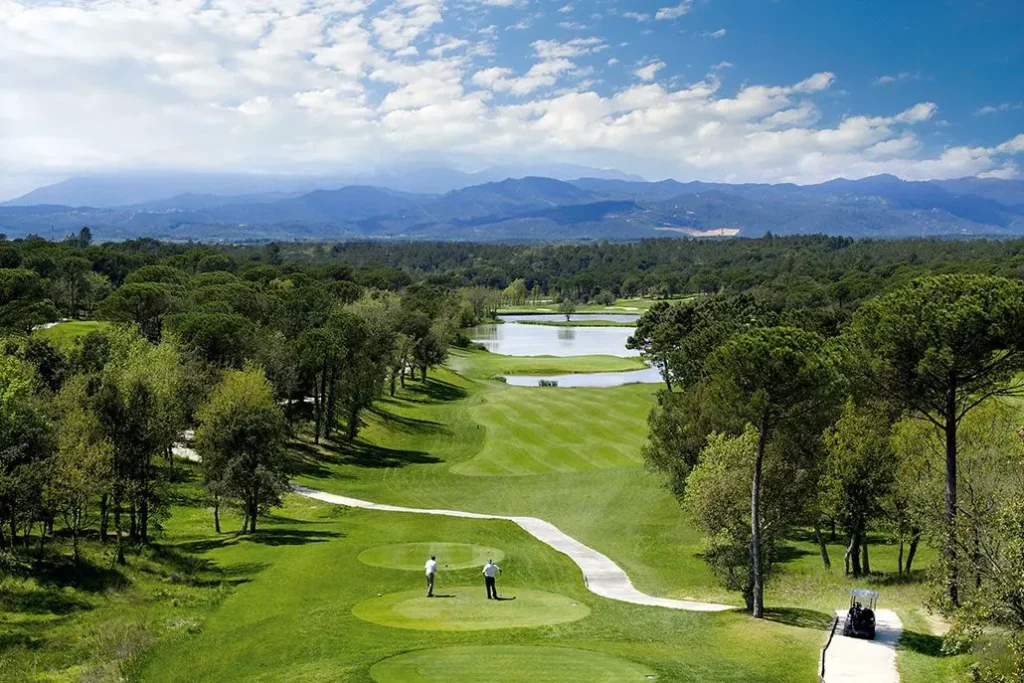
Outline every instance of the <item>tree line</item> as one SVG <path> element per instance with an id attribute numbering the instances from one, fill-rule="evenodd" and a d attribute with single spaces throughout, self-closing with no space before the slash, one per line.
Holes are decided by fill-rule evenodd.
<path id="1" fill-rule="evenodd" d="M 47 542 L 57 534 L 68 536 L 76 563 L 83 537 L 97 538 L 110 546 L 114 561 L 125 563 L 125 544 L 149 544 L 167 517 L 176 475 L 175 456 L 187 430 L 193 429 L 204 485 L 218 533 L 225 505 L 240 512 L 243 533 L 253 533 L 269 508 L 280 503 L 291 464 L 285 442 L 302 431 L 315 439 L 356 440 L 365 412 L 381 396 L 412 380 L 426 381 L 430 369 L 444 362 L 450 344 L 462 342 L 458 331 L 465 301 L 457 293 L 424 283 L 407 283 L 396 291 L 363 285 L 348 267 L 339 264 L 275 270 L 257 278 L 244 269 L 208 270 L 203 259 L 170 260 L 134 268 L 93 307 L 92 314 L 109 325 L 72 339 L 51 338 L 26 326 L 53 321 L 53 311 L 40 318 L 43 307 L 58 308 L 42 280 L 6 305 L 27 315 L 2 329 L 0 368 L 0 559 L 44 555 Z"/>
<path id="2" fill-rule="evenodd" d="M 792 310 L 779 313 L 749 294 L 711 296 L 678 303 L 658 303 L 642 316 L 629 343 L 660 370 L 666 384 L 650 417 L 651 434 L 644 451 L 648 464 L 668 475 L 669 486 L 707 538 L 705 559 L 730 588 L 740 591 L 754 617 L 764 617 L 764 590 L 785 539 L 799 529 L 813 529 L 825 567 L 832 566 L 822 529 L 835 524 L 847 540 L 843 571 L 856 576 L 871 573 L 868 532 L 882 533 L 899 545 L 897 575 L 910 575 L 919 544 L 926 538 L 942 550 L 938 578 L 941 608 L 955 620 L 952 642 L 961 645 L 991 628 L 1009 629 L 1018 661 L 1024 663 L 1024 535 L 1024 437 L 1016 398 L 1024 393 L 1024 282 L 989 275 L 940 275 L 920 278 L 861 304 L 833 335 L 825 336 Z"/>

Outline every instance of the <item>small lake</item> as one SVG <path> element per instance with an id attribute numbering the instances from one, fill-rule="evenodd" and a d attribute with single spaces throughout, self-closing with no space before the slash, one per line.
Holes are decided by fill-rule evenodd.
<path id="1" fill-rule="evenodd" d="M 553 356 L 566 357 L 586 355 L 609 355 L 621 357 L 636 357 L 639 353 L 626 348 L 626 340 L 635 332 L 633 327 L 568 327 L 526 324 L 522 321 L 563 322 L 565 315 L 553 314 L 515 315 L 499 316 L 503 323 L 478 326 L 465 331 L 473 341 L 484 345 L 491 353 L 514 356 Z M 636 383 L 660 383 L 662 379 L 657 369 L 648 367 L 640 370 L 618 372 L 580 373 L 546 376 L 506 375 L 506 383 L 515 386 L 537 386 L 541 380 L 555 381 L 559 387 L 610 387 Z M 637 314 L 573 314 L 571 321 L 598 320 L 621 323 L 637 321 Z"/>
<path id="2" fill-rule="evenodd" d="M 489 352 L 513 356 L 534 356 L 545 355 L 554 356 L 609 355 L 627 357 L 638 356 L 638 352 L 625 348 L 626 340 L 635 330 L 631 327 L 566 327 L 524 324 L 510 321 L 502 324 L 490 324 L 473 327 L 466 332 L 470 339 L 485 346 Z M 527 316 L 535 320 L 541 316 Z"/>

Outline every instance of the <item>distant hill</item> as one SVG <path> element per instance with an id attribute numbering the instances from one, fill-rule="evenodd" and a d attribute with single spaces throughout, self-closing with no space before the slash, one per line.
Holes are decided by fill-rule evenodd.
<path id="1" fill-rule="evenodd" d="M 248 194 L 182 193 L 165 198 L 119 206 L 0 205 L 0 231 L 12 237 L 34 234 L 58 239 L 88 224 L 98 239 L 116 240 L 144 236 L 175 240 L 304 240 L 405 239 L 510 241 L 531 240 L 628 240 L 667 235 L 702 236 L 822 233 L 858 237 L 955 236 L 1010 236 L 1024 234 L 1024 181 L 972 178 L 911 183 L 889 175 L 853 180 L 841 179 L 810 186 L 662 181 L 648 182 L 618 177 L 588 177 L 567 181 L 549 177 L 528 176 L 481 183 L 442 193 L 411 193 L 367 184 L 301 191 L 279 186 Z"/>

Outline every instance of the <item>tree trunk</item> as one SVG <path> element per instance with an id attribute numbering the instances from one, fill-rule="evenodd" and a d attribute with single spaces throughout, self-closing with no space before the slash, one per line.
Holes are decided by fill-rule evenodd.
<path id="1" fill-rule="evenodd" d="M 902 577 L 903 573 L 904 545 L 905 545 L 903 537 L 901 535 L 899 542 L 898 556 L 897 560 L 898 570 L 898 576 Z"/>
<path id="2" fill-rule="evenodd" d="M 426 365 L 422 365 L 421 368 L 421 378 L 424 383 L 426 383 L 427 379 L 427 371 L 428 369 Z"/>
<path id="3" fill-rule="evenodd" d="M 850 542 L 844 557 L 844 575 L 849 576 L 852 572 L 852 577 L 859 578 L 861 574 L 860 551 L 860 536 L 858 532 L 851 533 Z"/>
<path id="4" fill-rule="evenodd" d="M 324 428 L 324 437 L 329 439 L 336 426 L 337 419 L 336 412 L 336 401 L 337 367 L 332 367 L 327 387 L 326 402 L 326 414 Z"/>
<path id="5" fill-rule="evenodd" d="M 219 495 L 215 495 L 214 500 L 214 509 L 213 507 L 215 526 L 215 532 L 220 535 L 221 529 L 219 516 L 220 500 Z"/>
<path id="6" fill-rule="evenodd" d="M 357 402 L 353 400 L 349 408 L 347 430 L 347 434 L 346 434 L 348 442 L 354 442 L 358 432 L 359 407 Z"/>
<path id="7" fill-rule="evenodd" d="M 114 522 L 117 546 L 116 549 L 116 562 L 121 565 L 125 565 L 126 563 L 124 552 L 121 525 L 121 507 L 119 498 L 115 498 L 114 503 Z"/>
<path id="8" fill-rule="evenodd" d="M 831 567 L 831 563 L 827 547 L 820 529 L 820 524 L 816 521 L 814 525 L 814 532 L 816 541 L 818 545 L 822 561 L 825 569 L 830 571 Z"/>
<path id="9" fill-rule="evenodd" d="M 249 502 L 249 510 L 248 514 L 249 520 L 250 532 L 255 533 L 257 529 L 257 523 L 258 509 L 257 496 L 254 494 Z"/>
<path id="10" fill-rule="evenodd" d="M 871 573 L 869 555 L 868 546 L 869 548 L 869 541 L 866 533 L 862 532 L 862 570 L 865 575 L 870 575 Z"/>
<path id="11" fill-rule="evenodd" d="M 669 373 L 668 365 L 668 361 L 667 357 L 663 357 L 659 363 L 663 379 L 665 382 L 667 390 L 670 392 L 672 391 L 672 387 L 671 380 Z"/>
<path id="12" fill-rule="evenodd" d="M 109 529 L 108 506 L 108 494 L 104 493 L 100 499 L 100 533 L 101 543 L 103 544 L 107 543 L 107 537 Z"/>
<path id="13" fill-rule="evenodd" d="M 129 538 L 133 540 L 137 538 L 137 518 L 135 501 L 133 499 L 129 507 Z"/>
<path id="14" fill-rule="evenodd" d="M 72 521 L 71 528 L 72 540 L 73 560 L 76 566 L 80 564 L 80 553 L 79 540 L 81 520 L 82 515 L 80 509 L 72 511 Z"/>
<path id="15" fill-rule="evenodd" d="M 921 535 L 920 529 L 912 528 L 910 533 L 912 534 L 905 566 L 904 570 L 907 577 L 911 574 L 913 562 L 914 560 Z"/>
<path id="16" fill-rule="evenodd" d="M 390 386 L 389 388 L 391 397 L 394 397 L 396 393 L 397 370 L 393 367 L 390 373 Z"/>
<path id="17" fill-rule="evenodd" d="M 752 614 L 756 618 L 763 618 L 764 614 L 763 597 L 763 581 L 761 561 L 760 514 L 760 503 L 761 485 L 765 444 L 767 437 L 767 417 L 763 417 L 760 426 L 751 491 L 751 557 L 753 604 Z"/>
<path id="18" fill-rule="evenodd" d="M 956 544 L 957 480 L 957 442 L 956 387 L 955 380 L 951 379 L 946 398 L 946 427 L 945 431 L 946 441 L 946 472 L 945 521 L 947 534 L 944 551 L 947 564 L 947 593 L 951 603 L 955 607 L 959 607 L 957 554 Z"/>
<path id="19" fill-rule="evenodd" d="M 140 536 L 143 543 L 148 543 L 149 539 L 148 534 L 149 508 L 149 500 L 144 496 L 140 502 L 139 515 Z"/>

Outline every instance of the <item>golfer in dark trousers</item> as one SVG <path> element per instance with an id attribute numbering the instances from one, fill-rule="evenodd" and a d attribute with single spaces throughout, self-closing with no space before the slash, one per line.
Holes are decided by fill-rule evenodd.
<path id="1" fill-rule="evenodd" d="M 495 577 L 496 574 L 501 572 L 500 567 L 494 564 L 490 558 L 483 569 L 483 574 L 485 578 L 485 585 L 487 593 L 487 599 L 498 599 L 498 595 L 496 590 Z"/>

